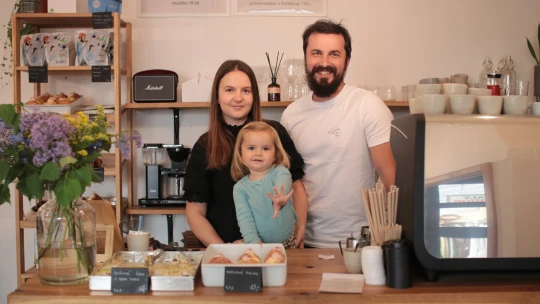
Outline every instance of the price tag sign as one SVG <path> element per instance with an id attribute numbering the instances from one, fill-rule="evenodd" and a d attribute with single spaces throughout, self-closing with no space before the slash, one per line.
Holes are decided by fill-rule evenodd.
<path id="1" fill-rule="evenodd" d="M 111 268 L 111 292 L 114 294 L 147 294 L 149 290 L 149 274 L 147 268 Z"/>
<path id="2" fill-rule="evenodd" d="M 262 267 L 225 267 L 225 271 L 224 290 L 227 292 L 262 292 Z"/>
<path id="3" fill-rule="evenodd" d="M 111 66 L 92 66 L 92 82 L 111 82 Z"/>
<path id="4" fill-rule="evenodd" d="M 47 66 L 29 66 L 28 68 L 29 82 L 32 83 L 47 83 L 48 81 L 48 71 Z"/>
<path id="5" fill-rule="evenodd" d="M 103 183 L 104 179 L 104 168 L 100 167 L 96 167 L 98 168 L 93 168 L 95 173 L 96 173 L 96 175 L 100 178 Z"/>
<path id="6" fill-rule="evenodd" d="M 102 29 L 113 28 L 114 26 L 113 21 L 113 17 L 111 12 L 100 12 L 98 13 L 93 13 L 92 16 L 92 21 L 93 29 Z"/>

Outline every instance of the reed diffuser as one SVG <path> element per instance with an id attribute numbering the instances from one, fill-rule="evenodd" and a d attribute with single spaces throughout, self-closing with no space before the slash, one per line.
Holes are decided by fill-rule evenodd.
<path id="1" fill-rule="evenodd" d="M 281 59 L 279 56 L 279 51 L 278 51 L 274 69 L 272 66 L 270 58 L 268 52 L 266 52 L 267 59 L 269 64 L 271 78 L 271 82 L 268 86 L 268 101 L 274 102 L 279 101 L 280 101 L 280 86 L 277 82 L 277 77 L 279 69 L 284 53 L 282 53 Z"/>

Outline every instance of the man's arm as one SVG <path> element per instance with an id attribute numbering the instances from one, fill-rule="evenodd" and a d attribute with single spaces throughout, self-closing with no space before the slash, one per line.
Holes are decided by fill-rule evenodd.
<path id="1" fill-rule="evenodd" d="M 370 153 L 373 164 L 387 191 L 389 191 L 390 185 L 395 185 L 396 165 L 395 160 L 392 153 L 391 147 L 389 142 L 374 146 L 370 148 Z"/>
<path id="2" fill-rule="evenodd" d="M 209 222 L 206 217 L 207 207 L 207 203 L 201 203 L 187 202 L 186 209 L 186 215 L 188 224 L 197 238 L 206 246 L 210 244 L 221 244 L 225 242 L 219 237 L 214 228 Z"/>

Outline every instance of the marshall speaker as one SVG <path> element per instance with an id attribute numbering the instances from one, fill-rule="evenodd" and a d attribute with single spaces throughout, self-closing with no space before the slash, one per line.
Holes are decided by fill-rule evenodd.
<path id="1" fill-rule="evenodd" d="M 133 95 L 134 101 L 143 103 L 148 102 L 177 102 L 177 94 L 178 76 L 175 72 L 167 70 L 155 70 L 147 70 L 136 73 L 133 77 Z"/>

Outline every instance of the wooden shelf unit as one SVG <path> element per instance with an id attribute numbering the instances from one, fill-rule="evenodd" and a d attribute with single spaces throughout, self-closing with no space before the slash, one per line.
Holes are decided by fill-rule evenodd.
<path id="1" fill-rule="evenodd" d="M 13 90 L 13 96 L 14 104 L 21 100 L 22 82 L 22 73 L 28 72 L 28 67 L 21 66 L 20 53 L 20 30 L 23 23 L 35 26 L 35 32 L 39 32 L 43 28 L 92 28 L 92 13 L 57 13 L 53 14 L 43 13 L 33 13 L 31 14 L 13 14 L 11 19 L 12 25 Z M 131 101 L 132 87 L 132 23 L 122 21 L 118 13 L 112 13 L 113 18 L 114 46 L 121 46 L 121 29 L 125 28 L 125 55 L 120 52 L 121 47 L 115 47 L 113 57 L 116 59 L 111 66 L 111 71 L 113 75 L 111 84 L 114 88 L 114 99 L 115 113 L 107 115 L 107 122 L 113 124 L 115 135 L 122 132 L 122 114 L 128 111 L 122 106 L 122 97 L 121 93 L 124 85 L 126 94 L 125 99 L 127 104 Z M 21 193 L 16 191 L 15 195 L 17 278 L 19 288 L 25 280 L 37 274 L 37 270 L 33 268 L 27 271 L 25 266 L 24 229 L 36 229 L 36 221 L 24 220 L 23 198 Z M 112 153 L 104 153 L 106 159 L 105 176 L 114 176 L 115 182 L 116 196 L 120 202 L 122 197 L 122 157 L 118 148 Z M 49 66 L 48 70 L 53 75 L 61 75 L 65 73 L 82 73 L 90 75 L 92 66 Z M 120 221 L 125 208 L 116 208 L 116 222 Z M 34 95 L 41 95 L 41 84 L 34 84 Z M 120 64 L 122 56 L 126 56 L 126 67 L 121 69 Z M 131 199 L 132 185 L 128 184 L 128 199 Z M 130 120 L 131 116 L 128 112 L 128 127 L 132 126 Z M 132 174 L 132 168 L 128 167 L 128 174 Z M 125 75 L 125 84 L 122 84 L 123 80 L 122 75 Z"/>
<path id="2" fill-rule="evenodd" d="M 160 215 L 167 214 L 180 215 L 184 215 L 186 212 L 185 207 L 146 207 L 146 208 L 138 206 L 131 206 L 126 210 L 126 214 L 133 215 Z"/>
<path id="3" fill-rule="evenodd" d="M 138 103 L 133 102 L 125 105 L 127 109 L 143 110 L 160 109 L 204 109 L 210 107 L 210 102 L 180 102 L 158 103 Z M 263 101 L 265 102 L 261 102 L 261 108 L 285 108 L 292 103 L 292 101 L 270 102 Z M 408 101 L 389 101 L 384 103 L 389 107 L 408 107 Z"/>
<path id="4" fill-rule="evenodd" d="M 73 72 L 84 72 L 88 73 L 92 71 L 92 67 L 90 66 L 48 66 L 47 68 L 48 72 L 58 73 Z M 16 72 L 17 71 L 22 71 L 27 72 L 28 70 L 28 66 L 19 66 L 15 67 Z M 120 68 L 121 73 L 122 75 L 126 75 L 127 71 L 128 70 L 124 69 Z M 111 66 L 111 72 L 114 72 L 115 68 L 114 66 Z"/>

